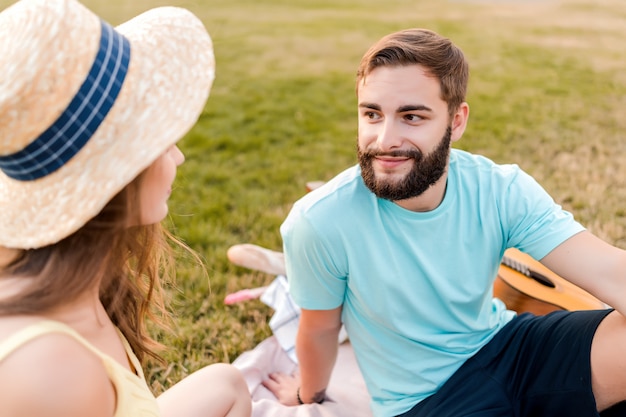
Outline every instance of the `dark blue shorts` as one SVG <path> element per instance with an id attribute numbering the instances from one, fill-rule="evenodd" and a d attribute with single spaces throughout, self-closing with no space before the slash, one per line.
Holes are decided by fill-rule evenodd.
<path id="1" fill-rule="evenodd" d="M 599 417 L 591 385 L 590 353 L 592 340 L 598 325 L 612 310 L 596 310 L 571 312 L 561 311 L 538 317 L 528 313 L 518 316 L 509 323 L 485 346 L 475 356 L 471 358 L 433 395 L 423 400 L 401 417 Z M 611 411 L 616 414 L 602 413 L 602 415 L 626 416 L 626 406 L 622 404 Z"/>

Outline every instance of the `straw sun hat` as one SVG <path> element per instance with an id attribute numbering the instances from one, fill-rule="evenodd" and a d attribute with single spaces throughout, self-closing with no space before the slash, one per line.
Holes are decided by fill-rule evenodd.
<path id="1" fill-rule="evenodd" d="M 211 39 L 199 19 L 186 10 L 172 7 L 153 8 L 114 29 L 75 0 L 21 0 L 0 13 L 0 196 L 0 246 L 11 248 L 36 248 L 55 243 L 76 231 L 97 214 L 111 198 L 182 137 L 196 122 L 204 106 L 214 78 L 214 59 Z"/>

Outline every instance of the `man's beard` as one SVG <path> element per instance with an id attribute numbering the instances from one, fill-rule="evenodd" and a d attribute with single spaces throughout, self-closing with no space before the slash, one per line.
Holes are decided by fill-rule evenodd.
<path id="1" fill-rule="evenodd" d="M 450 151 L 451 135 L 451 127 L 449 126 L 439 144 L 432 152 L 426 155 L 416 149 L 401 151 L 384 152 L 376 151 L 362 151 L 358 148 L 358 158 L 361 169 L 361 175 L 367 187 L 378 197 L 392 201 L 397 201 L 419 196 L 438 181 L 446 171 Z M 413 159 L 413 166 L 408 174 L 403 178 L 398 180 L 382 179 L 377 179 L 373 166 L 373 159 L 378 156 L 406 157 Z"/>

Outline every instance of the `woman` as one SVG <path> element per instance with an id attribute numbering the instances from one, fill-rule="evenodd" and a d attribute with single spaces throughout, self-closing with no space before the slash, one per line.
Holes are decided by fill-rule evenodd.
<path id="1" fill-rule="evenodd" d="M 215 74 L 211 40 L 201 22 L 187 10 L 169 7 L 150 10 L 114 29 L 75 0 L 22 0 L 0 13 L 0 72 L 0 231 L 0 416 L 249 416 L 251 404 L 245 381 L 234 367 L 218 363 L 199 370 L 155 399 L 148 387 L 140 365 L 146 357 L 157 357 L 158 344 L 146 330 L 145 316 L 157 319 L 164 311 L 160 274 L 171 266 L 166 233 L 158 223 L 168 214 L 167 202 L 178 166 L 185 160 L 176 143 L 193 126 L 204 106 Z"/>

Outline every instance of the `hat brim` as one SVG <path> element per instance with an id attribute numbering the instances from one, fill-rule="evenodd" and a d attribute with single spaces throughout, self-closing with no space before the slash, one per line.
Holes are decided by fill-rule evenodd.
<path id="1" fill-rule="evenodd" d="M 150 10 L 115 28 L 131 43 L 131 57 L 128 72 L 116 102 L 98 129 L 85 146 L 64 166 L 47 176 L 34 181 L 19 181 L 11 179 L 0 172 L 0 210 L 7 221 L 0 221 L 0 245 L 13 248 L 36 248 L 55 243 L 73 233 L 101 211 L 110 199 L 128 184 L 170 147 L 182 138 L 195 124 L 205 105 L 215 74 L 215 65 L 211 39 L 200 20 L 187 10 L 173 7 L 165 7 Z"/>

